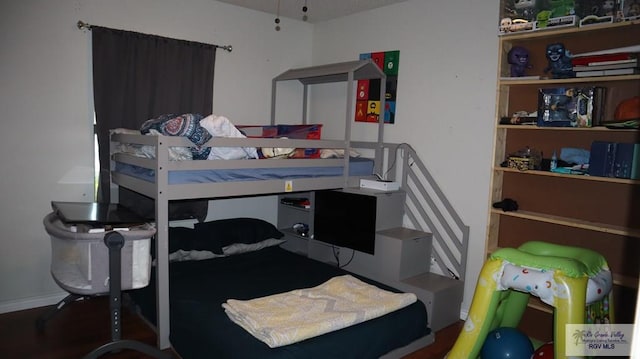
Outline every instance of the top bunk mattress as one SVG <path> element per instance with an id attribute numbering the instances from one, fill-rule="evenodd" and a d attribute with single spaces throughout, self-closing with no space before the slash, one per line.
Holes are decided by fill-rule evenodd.
<path id="1" fill-rule="evenodd" d="M 343 166 L 333 166 L 329 167 L 305 167 L 257 168 L 227 169 L 197 170 L 172 170 L 168 172 L 168 184 L 184 184 L 226 182 L 235 181 L 252 181 L 282 179 L 317 178 L 326 177 L 335 177 L 343 175 Z M 116 163 L 115 172 L 120 173 L 153 183 L 155 182 L 155 172 L 149 169 L 128 164 L 120 163 Z M 368 176 L 373 174 L 374 170 L 374 159 L 359 157 L 351 157 L 349 163 L 349 176 Z"/>

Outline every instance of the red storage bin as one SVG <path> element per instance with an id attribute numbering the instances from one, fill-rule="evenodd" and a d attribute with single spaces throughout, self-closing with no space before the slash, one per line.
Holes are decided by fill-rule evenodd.
<path id="1" fill-rule="evenodd" d="M 322 124 L 301 124 L 297 125 L 241 125 L 236 127 L 248 137 L 273 138 L 277 138 L 286 137 L 290 139 L 321 139 Z M 299 158 L 320 158 L 320 150 L 316 148 L 302 148 L 300 149 L 296 149 L 295 153 L 290 157 Z"/>

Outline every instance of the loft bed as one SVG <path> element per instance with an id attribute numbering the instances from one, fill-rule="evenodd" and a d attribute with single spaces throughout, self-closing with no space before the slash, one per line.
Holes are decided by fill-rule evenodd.
<path id="1" fill-rule="evenodd" d="M 378 124 L 378 146 L 373 145 L 374 158 L 355 158 L 349 155 L 354 149 L 350 140 L 355 88 L 354 81 L 361 79 L 380 79 L 380 108 L 384 108 L 385 75 L 376 64 L 369 60 L 362 60 L 305 68 L 289 70 L 274 78 L 272 92 L 271 126 L 275 125 L 275 111 L 277 84 L 282 81 L 297 80 L 303 85 L 303 103 L 302 124 L 307 124 L 307 101 L 309 85 L 334 82 L 347 82 L 347 108 L 345 120 L 345 137 L 338 140 L 314 139 L 246 138 L 230 138 L 214 137 L 202 146 L 222 148 L 246 147 L 261 148 L 328 149 L 345 154 L 342 158 L 303 158 L 175 161 L 170 158 L 170 149 L 193 146 L 192 142 L 183 137 L 156 136 L 122 133 L 112 133 L 110 138 L 112 146 L 111 180 L 113 184 L 153 199 L 155 203 L 156 241 L 154 281 L 156 315 L 154 319 L 157 329 L 159 347 L 164 350 L 170 346 L 169 237 L 169 202 L 181 200 L 226 198 L 238 196 L 249 196 L 352 187 L 358 187 L 360 178 L 371 178 L 382 166 L 383 117 Z M 117 153 L 114 148 L 123 144 L 141 146 L 150 146 L 155 154 L 152 158 L 143 158 L 124 153 Z M 429 334 L 407 347 L 415 349 L 430 343 L 433 339 Z M 211 179 L 210 173 L 227 173 L 225 178 Z M 122 168 L 136 168 L 133 172 Z"/>

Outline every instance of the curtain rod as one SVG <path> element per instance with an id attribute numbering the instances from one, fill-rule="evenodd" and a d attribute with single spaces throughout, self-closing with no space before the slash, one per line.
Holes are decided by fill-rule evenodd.
<path id="1" fill-rule="evenodd" d="M 92 26 L 93 25 L 84 22 L 80 20 L 80 21 L 77 22 L 77 25 L 78 29 L 83 30 L 91 30 Z M 232 45 L 219 45 L 213 44 L 212 46 L 216 47 L 214 48 L 219 48 L 224 50 L 230 52 L 233 50 Z"/>

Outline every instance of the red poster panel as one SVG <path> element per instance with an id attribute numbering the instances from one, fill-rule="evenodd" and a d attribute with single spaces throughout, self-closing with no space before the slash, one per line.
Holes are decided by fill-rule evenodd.
<path id="1" fill-rule="evenodd" d="M 371 59 L 377 64 L 380 69 L 384 71 L 385 63 L 385 54 L 386 53 L 382 52 L 371 53 Z"/>
<path id="2" fill-rule="evenodd" d="M 357 84 L 358 88 L 357 93 L 357 100 L 365 100 L 369 99 L 369 80 L 358 80 Z"/>
<path id="3" fill-rule="evenodd" d="M 367 109 L 368 103 L 367 99 L 362 101 L 356 101 L 355 120 L 356 121 L 362 122 L 366 122 L 367 116 Z"/>

